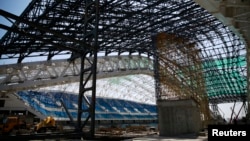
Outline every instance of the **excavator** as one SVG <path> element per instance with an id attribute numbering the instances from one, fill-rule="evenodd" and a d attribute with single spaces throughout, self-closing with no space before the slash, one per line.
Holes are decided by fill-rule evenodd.
<path id="1" fill-rule="evenodd" d="M 26 123 L 24 118 L 22 118 L 18 116 L 8 116 L 5 120 L 3 124 L 1 124 L 0 129 L 1 127 L 2 134 L 10 134 L 11 132 L 15 133 L 13 132 L 18 132 L 22 130 L 24 130 L 28 131 L 31 127 L 31 125 Z"/>
<path id="2" fill-rule="evenodd" d="M 34 128 L 34 132 L 41 133 L 48 132 L 46 131 L 51 131 L 53 132 L 58 130 L 55 119 L 51 116 L 46 117 L 44 120 L 43 120 L 37 124 L 36 124 Z"/>
<path id="3" fill-rule="evenodd" d="M 18 116 L 8 116 L 0 126 L 1 133 L 0 134 L 6 135 L 11 134 L 22 134 L 22 132 L 27 133 L 31 133 L 32 131 L 32 125 L 25 122 L 25 118 L 22 118 Z M 59 131 L 60 128 L 57 127 L 55 119 L 51 116 L 49 116 L 47 117 L 38 123 L 34 126 L 34 132 L 37 133 L 44 133 L 48 131 L 55 132 L 55 131 Z"/>

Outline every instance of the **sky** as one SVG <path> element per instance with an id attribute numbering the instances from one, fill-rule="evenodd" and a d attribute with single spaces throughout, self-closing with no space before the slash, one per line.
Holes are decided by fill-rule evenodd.
<path id="1" fill-rule="evenodd" d="M 1 9 L 16 15 L 19 16 L 27 6 L 32 0 L 0 0 L 0 9 Z M 232 113 L 233 103 L 229 103 L 225 104 L 219 104 L 219 110 L 221 115 L 226 119 L 230 119 Z M 1 16 L 0 17 L 0 23 L 6 25 L 10 26 L 12 25 L 8 20 Z M 243 103 L 236 103 L 235 113 L 238 114 L 238 112 L 242 104 Z M 0 39 L 6 32 L 6 31 L 0 28 Z M 240 113 L 239 116 L 239 117 L 244 116 L 244 113 Z"/>
<path id="2" fill-rule="evenodd" d="M 22 13 L 27 6 L 32 0 L 0 0 L 0 9 L 5 11 L 9 12 L 18 16 Z M 0 23 L 2 24 L 11 26 L 12 24 L 5 18 L 1 16 L 0 17 Z M 6 31 L 0 28 L 0 39 L 6 32 Z"/>

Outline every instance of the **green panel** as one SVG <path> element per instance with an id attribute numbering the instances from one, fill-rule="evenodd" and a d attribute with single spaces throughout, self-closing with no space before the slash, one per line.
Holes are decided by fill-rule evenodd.
<path id="1" fill-rule="evenodd" d="M 240 67 L 245 67 L 246 65 L 246 57 L 244 56 L 240 56 L 238 57 L 230 58 L 226 58 L 215 60 L 215 62 L 214 62 L 218 68 L 223 68 L 221 67 L 225 68 Z"/>
<path id="2" fill-rule="evenodd" d="M 214 60 L 207 61 L 202 64 L 203 68 L 205 80 L 205 83 L 208 97 L 217 97 L 234 96 L 238 96 L 242 97 L 246 96 L 247 91 L 246 90 L 247 84 L 246 73 L 244 68 L 246 67 L 246 59 L 243 55 L 238 57 L 232 58 L 226 58 Z"/>

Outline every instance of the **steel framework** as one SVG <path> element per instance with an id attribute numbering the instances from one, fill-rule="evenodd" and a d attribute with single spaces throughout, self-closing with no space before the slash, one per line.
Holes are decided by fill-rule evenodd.
<path id="1" fill-rule="evenodd" d="M 79 82 L 80 71 L 81 67 L 81 60 L 80 58 L 73 61 L 69 61 L 65 59 L 46 61 L 40 61 L 17 64 L 0 65 L 0 72 L 1 76 L 0 81 L 0 87 L 1 91 L 5 91 L 7 95 L 7 93 L 16 92 L 21 90 L 34 89 L 45 87 L 70 83 L 75 82 Z M 144 74 L 148 75 L 153 76 L 153 61 L 147 57 L 143 57 L 127 55 L 123 55 L 121 56 L 113 56 L 105 57 L 107 56 L 98 57 L 97 66 L 97 79 L 119 76 L 129 75 L 136 74 Z M 92 67 L 87 61 L 85 65 L 87 67 Z"/>
<path id="2" fill-rule="evenodd" d="M 52 60 L 58 56 L 69 55 L 68 61 L 72 61 L 78 58 L 82 59 L 80 78 L 79 107 L 81 107 L 82 100 L 85 100 L 84 96 L 85 92 L 92 91 L 92 101 L 89 102 L 89 109 L 83 109 L 79 108 L 78 114 L 78 127 L 81 131 L 90 117 L 91 123 L 90 135 L 93 136 L 94 132 L 94 122 L 96 63 L 98 56 L 120 55 L 125 54 L 143 56 L 153 59 L 159 64 L 155 68 L 157 96 L 160 99 L 168 98 L 174 93 L 179 99 L 187 96 L 193 96 L 197 99 L 204 98 L 203 100 L 213 103 L 221 103 L 231 101 L 246 101 L 247 97 L 247 80 L 246 45 L 241 39 L 225 25 L 192 0 L 81 0 L 33 0 L 19 17 L 0 9 L 0 15 L 13 22 L 12 27 L 0 24 L 0 28 L 7 30 L 7 33 L 0 39 L 0 54 L 1 60 L 16 60 L 16 63 L 23 63 L 27 59 L 46 57 L 46 60 Z M 166 43 L 157 48 L 153 44 L 158 43 L 153 38 L 162 33 L 172 36 L 167 36 L 161 41 Z M 82 124 L 80 118 L 84 111 L 89 114 L 89 118 Z M 94 80 L 91 87 L 84 87 L 91 77 Z M 85 62 L 88 62 L 90 67 L 86 68 Z M 172 92 L 169 97 L 168 94 L 165 90 Z M 194 54 L 191 50 L 198 50 Z M 181 40 L 176 43 L 175 39 Z M 181 70 L 176 72 L 177 68 Z M 92 59 L 88 58 L 91 55 Z"/>

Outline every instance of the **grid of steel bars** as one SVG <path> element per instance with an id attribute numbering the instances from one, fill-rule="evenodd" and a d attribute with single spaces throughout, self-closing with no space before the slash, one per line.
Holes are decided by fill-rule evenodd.
<path id="1" fill-rule="evenodd" d="M 2 60 L 16 59 L 16 63 L 22 63 L 24 59 L 44 56 L 50 61 L 56 56 L 70 54 L 70 60 L 80 57 L 78 54 L 89 51 L 95 44 L 99 45 L 96 51 L 97 55 L 110 55 L 115 52 L 117 55 L 128 54 L 136 54 L 146 56 L 150 58 L 158 57 L 158 61 L 167 64 L 174 64 L 180 68 L 180 72 L 175 72 L 171 65 L 164 65 L 164 68 L 168 70 L 168 75 L 162 75 L 160 70 L 155 71 L 160 78 L 159 79 L 168 82 L 162 91 L 166 89 L 175 93 L 178 91 L 180 97 L 186 94 L 182 91 L 188 88 L 189 92 L 194 94 L 207 96 L 210 103 L 219 103 L 235 101 L 245 101 L 247 96 L 247 78 L 246 47 L 243 41 L 226 26 L 220 22 L 212 15 L 191 0 L 100 0 L 96 6 L 98 9 L 98 36 L 97 40 L 86 40 L 86 36 L 93 33 L 84 31 L 86 28 L 86 16 L 88 16 L 90 21 L 95 17 L 95 11 L 87 11 L 88 1 L 80 0 L 33 0 L 20 16 L 16 16 L 0 9 L 0 15 L 12 21 L 13 19 L 13 25 L 10 27 L 6 25 L 0 24 L 0 28 L 4 29 L 8 31 L 0 40 L 0 56 Z M 164 33 L 187 40 L 179 41 L 183 43 L 174 46 L 174 51 L 181 51 L 181 56 L 177 52 L 168 54 L 177 59 L 175 64 L 163 57 L 159 57 L 159 50 L 155 50 L 152 38 L 160 33 Z M 190 62 L 189 56 L 191 50 L 187 47 L 191 45 L 200 53 L 194 54 L 195 58 Z M 157 98 L 168 98 L 167 93 L 157 93 Z M 171 41 L 171 45 L 165 45 L 166 50 L 171 51 L 170 46 L 174 44 Z M 188 64 L 189 75 L 185 72 Z M 186 59 L 181 58 L 178 62 L 178 57 L 184 57 L 186 54 Z M 167 37 L 166 40 L 171 40 L 171 37 Z M 201 75 L 194 74 L 195 71 Z M 179 81 L 181 80 L 191 80 L 189 81 Z M 172 80 L 174 82 L 169 85 Z"/>

